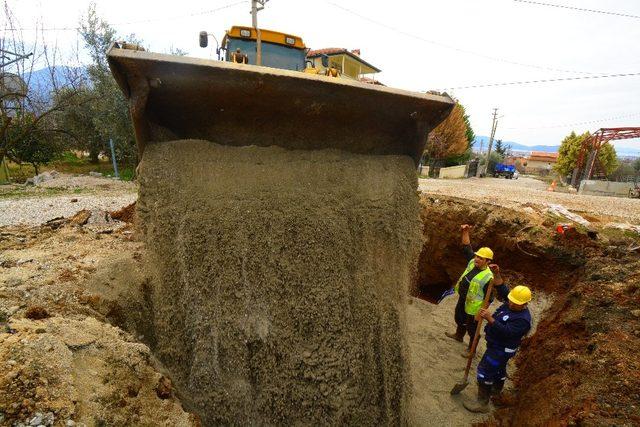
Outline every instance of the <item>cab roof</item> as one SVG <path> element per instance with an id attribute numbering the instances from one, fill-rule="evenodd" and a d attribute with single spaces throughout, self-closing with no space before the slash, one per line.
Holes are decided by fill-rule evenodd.
<path id="1" fill-rule="evenodd" d="M 293 35 L 266 29 L 260 29 L 261 35 L 261 40 L 265 42 L 277 44 L 288 47 L 300 49 L 307 49 L 303 41 L 300 37 Z M 233 26 L 231 29 L 227 31 L 223 39 L 222 44 L 225 45 L 228 38 L 251 40 L 257 40 L 257 32 L 255 28 L 251 27 L 237 26 Z"/>

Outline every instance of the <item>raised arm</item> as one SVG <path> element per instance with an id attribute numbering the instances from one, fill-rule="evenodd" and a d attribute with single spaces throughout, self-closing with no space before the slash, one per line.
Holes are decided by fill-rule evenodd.
<path id="1" fill-rule="evenodd" d="M 471 244 L 470 237 L 470 230 L 472 226 L 468 224 L 462 224 L 461 227 L 461 241 L 463 246 L 466 246 Z"/>

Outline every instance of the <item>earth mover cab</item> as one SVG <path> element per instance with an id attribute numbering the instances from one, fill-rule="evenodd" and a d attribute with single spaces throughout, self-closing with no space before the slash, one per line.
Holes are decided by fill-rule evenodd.
<path id="1" fill-rule="evenodd" d="M 223 37 L 221 45 L 216 47 L 216 53 L 219 60 L 224 59 L 224 61 L 242 64 L 262 65 L 267 67 L 298 71 L 314 74 L 318 74 L 319 70 L 315 68 L 313 62 L 306 59 L 306 55 L 309 51 L 300 37 L 293 35 L 270 30 L 239 26 L 233 26 Z M 327 69 L 325 74 L 337 77 L 340 73 L 334 69 L 329 69 L 328 59 L 325 54 L 322 58 L 322 66 Z M 202 48 L 208 47 L 208 38 L 210 34 L 202 30 L 199 35 L 199 43 Z"/>

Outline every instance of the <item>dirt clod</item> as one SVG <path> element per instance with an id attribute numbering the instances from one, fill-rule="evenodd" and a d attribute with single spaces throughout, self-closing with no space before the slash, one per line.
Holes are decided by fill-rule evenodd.
<path id="1" fill-rule="evenodd" d="M 116 211 L 110 212 L 111 218 L 124 222 L 128 223 L 132 223 L 135 218 L 135 209 L 136 203 L 134 202 Z"/>
<path id="2" fill-rule="evenodd" d="M 156 388 L 156 392 L 157 396 L 161 399 L 169 399 L 172 395 L 172 383 L 170 379 L 163 375 L 159 380 Z"/>
<path id="3" fill-rule="evenodd" d="M 28 319 L 37 320 L 45 319 L 51 316 L 49 314 L 48 312 L 45 308 L 41 306 L 35 305 L 36 306 L 32 306 L 28 307 L 25 313 L 25 317 Z"/>

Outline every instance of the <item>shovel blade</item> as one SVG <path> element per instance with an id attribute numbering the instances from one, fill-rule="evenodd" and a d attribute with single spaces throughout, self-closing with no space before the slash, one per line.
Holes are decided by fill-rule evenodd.
<path id="1" fill-rule="evenodd" d="M 470 383 L 467 381 L 462 381 L 464 382 L 458 383 L 452 388 L 452 389 L 450 393 L 452 395 L 456 395 L 463 391 L 468 385 Z"/>

